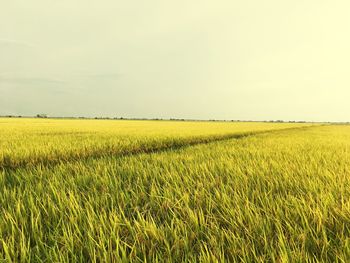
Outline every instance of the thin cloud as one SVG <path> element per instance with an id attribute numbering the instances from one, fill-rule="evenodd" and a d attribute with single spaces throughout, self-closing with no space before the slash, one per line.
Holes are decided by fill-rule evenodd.
<path id="1" fill-rule="evenodd" d="M 0 45 L 3 46 L 19 46 L 33 48 L 37 47 L 37 46 L 31 43 L 20 41 L 15 40 L 11 39 L 6 39 L 0 38 Z"/>
<path id="2" fill-rule="evenodd" d="M 111 80 L 118 79 L 123 75 L 120 73 L 95 73 L 91 74 L 84 74 L 71 76 L 71 78 L 81 80 L 89 80 L 93 79 L 100 80 Z"/>
<path id="3" fill-rule="evenodd" d="M 58 79 L 52 78 L 47 78 L 29 77 L 25 77 L 19 76 L 21 77 L 17 77 L 1 76 L 0 74 L 0 82 L 12 83 L 25 84 L 62 84 L 66 83 L 66 81 Z"/>

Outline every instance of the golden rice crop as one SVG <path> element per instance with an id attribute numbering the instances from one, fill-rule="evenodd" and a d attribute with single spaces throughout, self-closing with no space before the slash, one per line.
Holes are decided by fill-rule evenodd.
<path id="1" fill-rule="evenodd" d="M 3 168 L 0 174 L 0 259 L 11 262 L 41 261 L 54 262 L 225 262 L 347 262 L 350 258 L 350 127 L 333 125 L 296 128 L 290 123 L 287 130 L 285 124 L 259 124 L 247 123 L 244 131 L 257 131 L 277 129 L 271 132 L 210 142 L 189 147 L 151 153 L 142 153 L 125 156 L 110 154 L 97 158 L 83 158 L 57 163 L 50 163 L 7 169 Z M 187 136 L 212 136 L 239 131 L 239 124 L 223 123 L 199 123 L 200 127 L 194 127 L 198 123 L 143 122 L 139 123 L 157 130 L 149 137 L 142 137 L 142 127 L 133 131 L 142 138 L 151 138 L 157 134 L 159 140 L 169 135 L 179 137 L 185 146 Z M 114 134 L 108 127 L 122 123 L 94 122 L 91 127 L 79 128 L 79 122 L 72 121 L 72 127 L 66 130 L 96 130 L 93 139 L 97 140 L 103 132 Z M 35 138 L 34 126 L 27 128 L 28 137 Z M 194 129 L 189 133 L 179 131 L 177 127 L 185 127 Z"/>
<path id="2" fill-rule="evenodd" d="M 121 121 L 111 120 L 63 120 L 41 119 L 0 119 L 0 167 L 16 167 L 26 165 L 35 165 L 43 163 L 54 163 L 91 157 L 99 157 L 111 155 L 119 155 L 123 153 L 148 151 L 195 142 L 204 141 L 234 135 L 267 130 L 304 126 L 310 124 L 301 124 L 247 123 L 217 122 L 182 122 L 160 121 L 135 121 L 125 120 Z"/>

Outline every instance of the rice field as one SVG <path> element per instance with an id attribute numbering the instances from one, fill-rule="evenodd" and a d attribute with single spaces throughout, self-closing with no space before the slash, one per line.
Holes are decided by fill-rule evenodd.
<path id="1" fill-rule="evenodd" d="M 349 262 L 350 255 L 350 126 L 305 124 L 269 123 L 203 122 L 77 120 L 0 119 L 0 261 L 7 262 Z"/>
<path id="2" fill-rule="evenodd" d="M 0 119 L 0 167 L 15 168 L 21 166 L 37 165 L 44 163 L 55 163 L 94 157 L 99 157 L 157 150 L 161 148 L 178 147 L 183 145 L 222 139 L 233 136 L 237 136 L 283 128 L 303 126 L 308 124 L 292 124 L 258 123 L 200 122 L 142 121 L 134 121 L 126 120 L 122 121 L 100 120 L 63 120 L 41 119 Z"/>

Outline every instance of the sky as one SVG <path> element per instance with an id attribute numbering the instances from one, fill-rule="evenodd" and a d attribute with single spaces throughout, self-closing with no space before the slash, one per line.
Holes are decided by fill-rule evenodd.
<path id="1" fill-rule="evenodd" d="M 267 120 L 350 121 L 350 34 L 350 0 L 327 1 L 323 0 L 245 0 L 190 0 L 165 1 L 161 0 L 129 0 L 0 0 L 0 115 L 33 115 L 44 113 L 50 116 L 103 116 L 110 117 Z"/>

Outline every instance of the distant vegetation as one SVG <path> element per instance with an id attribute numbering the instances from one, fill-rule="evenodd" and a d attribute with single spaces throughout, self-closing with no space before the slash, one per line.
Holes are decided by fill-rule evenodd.
<path id="1" fill-rule="evenodd" d="M 282 123 L 307 123 L 306 121 L 300 120 L 264 120 L 260 121 L 252 120 L 241 120 L 237 119 L 229 120 L 222 120 L 212 119 L 208 120 L 204 119 L 195 119 L 173 118 L 142 118 L 112 117 L 89 117 L 81 116 L 79 117 L 50 117 L 53 119 L 85 119 L 90 120 L 88 119 L 103 120 L 146 120 L 167 121 L 201 121 L 222 122 L 261 122 Z M 23 116 L 21 115 L 0 115 L 0 117 L 7 118 L 22 118 Z M 38 114 L 33 117 L 40 118 L 51 118 L 46 114 Z M 350 122 L 335 122 L 338 123 L 344 123 L 346 124 Z M 27 118 L 31 118 L 31 116 L 25 116 Z M 322 122 L 325 123 L 332 123 L 330 122 Z"/>

